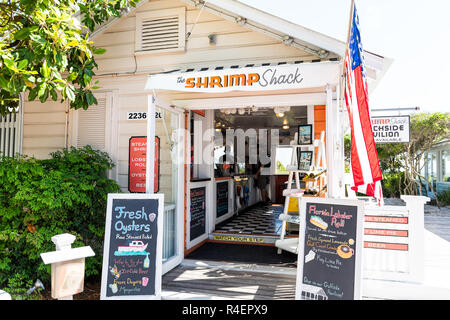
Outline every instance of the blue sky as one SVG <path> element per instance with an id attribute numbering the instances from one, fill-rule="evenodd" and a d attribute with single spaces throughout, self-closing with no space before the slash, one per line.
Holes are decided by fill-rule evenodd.
<path id="1" fill-rule="evenodd" d="M 371 94 L 369 104 L 371 109 L 376 108 L 408 107 L 419 106 L 421 111 L 427 112 L 444 111 L 450 112 L 448 75 L 450 75 L 450 20 L 448 16 L 450 12 L 450 0 L 356 0 L 357 9 L 359 15 L 363 47 L 369 51 L 394 59 L 393 63 L 376 89 Z M 350 4 L 350 0 L 239 0 L 242 2 L 285 19 L 343 41 L 346 40 Z"/>

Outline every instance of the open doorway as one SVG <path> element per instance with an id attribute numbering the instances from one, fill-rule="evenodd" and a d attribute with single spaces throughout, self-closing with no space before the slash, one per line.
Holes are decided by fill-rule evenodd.
<path id="1" fill-rule="evenodd" d="M 214 111 L 215 144 L 214 149 L 214 177 L 216 181 L 220 181 L 217 188 L 218 200 L 221 190 L 221 184 L 225 185 L 223 181 L 232 181 L 232 195 L 234 206 L 234 215 L 216 225 L 214 234 L 209 239 L 218 241 L 225 240 L 234 242 L 272 243 L 280 236 L 282 222 L 277 218 L 283 211 L 284 198 L 283 191 L 287 186 L 289 172 L 286 168 L 290 164 L 293 150 L 290 146 L 296 135 L 299 126 L 308 124 L 308 106 L 286 106 L 288 107 L 258 108 L 252 107 L 237 109 L 222 109 Z M 220 199 L 216 206 L 219 214 L 221 205 Z M 242 235 L 234 237 L 229 235 Z"/>

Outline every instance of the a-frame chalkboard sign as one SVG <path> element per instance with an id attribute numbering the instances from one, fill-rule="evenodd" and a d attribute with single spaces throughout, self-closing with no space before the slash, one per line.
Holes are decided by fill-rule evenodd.
<path id="1" fill-rule="evenodd" d="M 144 299 L 161 299 L 162 258 L 162 245 L 164 194 L 123 194 L 108 194 L 108 199 L 105 232 L 101 288 L 101 299 L 137 300 Z"/>
<path id="2" fill-rule="evenodd" d="M 356 300 L 361 299 L 361 268 L 363 240 L 364 201 L 358 200 L 337 199 L 308 197 L 302 197 L 300 203 L 300 226 L 297 271 L 296 292 L 296 299 L 303 300 Z"/>

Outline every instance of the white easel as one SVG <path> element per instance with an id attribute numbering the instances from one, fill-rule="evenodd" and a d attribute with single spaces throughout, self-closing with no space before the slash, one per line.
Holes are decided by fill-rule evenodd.
<path id="1" fill-rule="evenodd" d="M 282 222 L 280 239 L 275 241 L 275 245 L 278 249 L 277 253 L 280 254 L 282 250 L 288 251 L 295 254 L 298 254 L 298 238 L 296 237 L 285 239 L 286 231 L 286 222 L 297 224 L 300 224 L 300 199 L 305 191 L 301 189 L 299 174 L 302 173 L 312 173 L 316 174 L 326 168 L 325 146 L 324 141 L 325 132 L 323 130 L 319 140 L 314 140 L 313 146 L 318 148 L 317 156 L 314 163 L 314 151 L 313 156 L 311 170 L 299 170 L 298 167 L 297 155 L 300 148 L 306 146 L 297 144 L 297 133 L 295 134 L 294 139 L 290 144 L 292 148 L 291 162 L 287 169 L 289 172 L 287 189 L 283 190 L 283 195 L 285 198 L 284 211 L 279 217 Z M 288 214 L 289 204 L 291 198 L 297 198 L 298 204 L 298 216 Z M 295 179 L 296 189 L 291 189 L 293 177 Z M 319 165 L 322 160 L 322 166 Z"/>

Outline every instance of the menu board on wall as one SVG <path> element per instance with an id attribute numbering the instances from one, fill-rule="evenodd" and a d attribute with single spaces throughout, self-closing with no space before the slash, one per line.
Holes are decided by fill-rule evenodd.
<path id="1" fill-rule="evenodd" d="M 164 194 L 108 194 L 108 200 L 102 271 L 101 299 L 159 299 L 161 288 L 162 248 L 162 226 L 164 198 Z"/>
<path id="2" fill-rule="evenodd" d="M 363 201 L 313 198 L 303 198 L 301 206 L 303 214 L 303 221 L 300 225 L 300 232 L 298 262 L 297 286 L 296 299 L 347 300 L 360 299 L 361 273 L 361 264 L 364 206 Z"/>
<path id="3" fill-rule="evenodd" d="M 146 181 L 147 147 L 147 136 L 134 136 L 129 139 L 129 163 L 128 186 L 129 192 L 136 193 L 146 193 Z M 154 193 L 159 192 L 159 163 L 160 141 L 159 137 L 155 136 L 155 152 L 154 171 L 155 175 L 154 186 Z"/>
<path id="4" fill-rule="evenodd" d="M 200 187 L 198 188 L 194 188 L 190 190 L 190 212 L 191 216 L 190 223 L 190 241 L 191 241 L 202 235 L 206 233 L 206 187 Z"/>
<path id="5" fill-rule="evenodd" d="M 216 203 L 217 208 L 216 211 L 217 217 L 220 217 L 228 213 L 229 209 L 228 205 L 229 191 L 229 185 L 228 181 L 224 182 L 221 182 L 216 184 L 216 192 L 217 190 Z"/>

